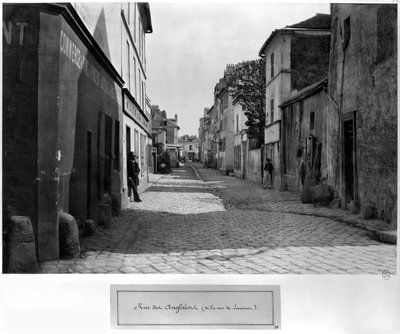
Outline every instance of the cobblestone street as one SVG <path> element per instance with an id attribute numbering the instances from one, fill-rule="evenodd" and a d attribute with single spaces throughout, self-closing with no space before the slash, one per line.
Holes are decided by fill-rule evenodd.
<path id="1" fill-rule="evenodd" d="M 112 225 L 108 229 L 99 227 L 93 236 L 81 239 L 82 256 L 78 259 L 42 262 L 41 267 L 43 273 L 104 273 L 239 274 L 380 274 L 385 272 L 396 273 L 396 246 L 379 242 L 375 235 L 375 230 L 385 230 L 387 224 L 377 221 L 363 221 L 345 211 L 313 206 L 300 203 L 298 194 L 262 189 L 261 185 L 233 177 L 222 175 L 214 170 L 204 169 L 198 162 L 173 170 L 172 174 L 160 175 L 142 195 L 143 203 L 134 203 L 118 217 L 113 218 Z"/>

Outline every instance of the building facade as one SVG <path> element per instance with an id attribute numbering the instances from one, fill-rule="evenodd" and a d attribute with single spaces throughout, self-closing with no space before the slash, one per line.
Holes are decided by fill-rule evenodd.
<path id="1" fill-rule="evenodd" d="M 235 176 L 242 178 L 247 178 L 247 165 L 248 149 L 247 132 L 246 134 L 247 127 L 245 124 L 247 118 L 242 107 L 237 99 L 233 100 L 234 118 L 234 172 Z"/>
<path id="2" fill-rule="evenodd" d="M 179 165 L 179 149 L 178 136 L 178 132 L 180 128 L 178 125 L 178 118 L 176 113 L 175 117 L 166 119 L 164 125 L 166 129 L 166 148 L 169 154 L 170 160 L 170 166 L 174 168 L 178 167 Z"/>
<path id="3" fill-rule="evenodd" d="M 204 108 L 203 115 L 204 116 L 200 118 L 199 123 L 198 137 L 199 141 L 199 158 L 200 162 L 204 163 L 207 158 L 207 152 L 209 148 L 209 120 L 210 118 L 209 113 L 210 109 L 208 108 Z"/>
<path id="4" fill-rule="evenodd" d="M 274 178 L 275 185 L 278 189 L 281 185 L 280 178 L 281 163 L 280 162 L 281 114 L 279 106 L 294 90 L 300 90 L 327 76 L 329 59 L 331 17 L 326 14 L 319 14 L 305 21 L 274 31 L 260 49 L 259 56 L 266 58 L 266 115 L 265 138 L 265 158 L 270 158 L 274 166 L 274 173 L 278 176 Z"/>
<path id="5" fill-rule="evenodd" d="M 123 81 L 120 75 L 72 6 L 68 4 L 5 4 L 3 8 L 3 20 L 6 28 L 3 32 L 3 60 L 5 64 L 3 74 L 3 208 L 13 207 L 14 214 L 30 217 L 33 225 L 38 260 L 55 259 L 59 258 L 59 216 L 61 212 L 70 213 L 76 220 L 78 225 L 88 219 L 97 221 L 99 217 L 99 206 L 106 197 L 119 198 L 122 186 L 122 153 L 120 128 L 122 121 L 123 104 L 122 91 Z M 102 22 L 98 22 L 93 34 L 101 30 Z"/>
<path id="6" fill-rule="evenodd" d="M 179 149 L 178 138 L 178 132 L 180 128 L 177 123 L 179 119 L 175 113 L 175 118 L 167 118 L 167 114 L 165 110 L 161 111 L 158 105 L 151 105 L 151 116 L 152 120 L 151 122 L 153 142 L 153 147 L 157 149 L 153 152 L 157 154 L 155 157 L 157 160 L 154 165 L 159 165 L 159 157 L 167 152 L 168 156 L 168 162 L 170 166 L 174 168 L 178 166 Z"/>
<path id="7" fill-rule="evenodd" d="M 234 114 L 233 99 L 229 90 L 229 86 L 231 78 L 231 73 L 234 69 L 234 65 L 229 64 L 224 72 L 224 76 L 216 85 L 214 91 L 214 109 L 216 113 L 216 125 L 218 129 L 216 132 L 216 139 L 218 140 L 217 159 L 217 165 L 219 170 L 224 173 L 229 173 L 234 171 Z"/>
<path id="8" fill-rule="evenodd" d="M 328 166 L 326 164 L 327 141 L 326 134 L 327 130 L 326 125 L 326 111 L 327 107 L 326 102 L 326 98 L 327 78 L 293 94 L 280 105 L 282 118 L 281 157 L 281 172 L 282 188 L 286 190 L 298 192 L 302 192 L 306 175 L 313 172 L 322 178 L 326 178 Z"/>
<path id="9" fill-rule="evenodd" d="M 74 7 L 98 44 L 117 70 L 124 81 L 123 100 L 123 112 L 121 125 L 122 145 L 123 156 L 121 161 L 122 179 L 123 184 L 119 198 L 122 207 L 126 207 L 128 203 L 127 166 L 127 155 L 131 150 L 135 153 L 142 173 L 139 177 L 141 188 L 145 187 L 147 181 L 149 145 L 148 138 L 151 132 L 149 122 L 151 117 L 146 110 L 146 34 L 152 33 L 152 25 L 149 4 L 129 2 L 121 3 L 99 3 L 73 3 Z"/>
<path id="10" fill-rule="evenodd" d="M 362 210 L 368 206 L 373 208 L 379 218 L 389 221 L 396 212 L 397 192 L 397 34 L 397 6 L 388 4 L 374 5 L 352 4 L 332 4 L 331 8 L 332 20 L 332 45 L 330 59 L 328 89 L 327 150 L 328 182 L 335 189 L 343 207 L 358 207 Z"/>
<path id="11" fill-rule="evenodd" d="M 179 137 L 178 142 L 179 147 L 180 151 L 180 159 L 186 161 L 190 160 L 191 161 L 195 161 L 199 160 L 199 139 L 195 136 L 184 135 L 184 136 Z"/>

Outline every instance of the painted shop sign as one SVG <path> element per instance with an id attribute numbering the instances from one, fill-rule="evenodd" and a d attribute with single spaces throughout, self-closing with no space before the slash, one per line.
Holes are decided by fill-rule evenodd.
<path id="1" fill-rule="evenodd" d="M 114 84 L 106 79 L 94 65 L 89 62 L 86 56 L 63 30 L 61 30 L 60 35 L 60 52 L 67 57 L 67 59 L 86 75 L 93 83 L 97 86 L 106 94 L 118 103 L 116 95 L 115 88 Z"/>
<path id="2" fill-rule="evenodd" d="M 25 28 L 29 26 L 30 25 L 26 22 L 21 21 L 13 22 L 11 21 L 7 22 L 3 21 L 3 31 L 6 42 L 8 45 L 15 44 L 23 45 L 24 44 L 24 40 Z"/>
<path id="3" fill-rule="evenodd" d="M 144 130 L 148 131 L 148 123 L 136 106 L 129 100 L 127 96 L 125 98 L 125 107 L 124 105 L 125 112 L 126 112 L 134 118 L 141 126 Z"/>

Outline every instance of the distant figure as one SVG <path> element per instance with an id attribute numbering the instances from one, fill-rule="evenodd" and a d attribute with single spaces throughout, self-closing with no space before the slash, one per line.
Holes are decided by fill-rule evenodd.
<path id="1" fill-rule="evenodd" d="M 142 202 L 139 195 L 137 189 L 138 184 L 139 186 L 139 178 L 138 176 L 140 172 L 140 169 L 138 164 L 135 159 L 136 159 L 136 155 L 132 152 L 131 151 L 128 155 L 127 171 L 128 177 L 128 198 L 129 196 L 131 203 L 132 201 L 132 191 L 133 193 L 135 202 Z"/>
<path id="2" fill-rule="evenodd" d="M 204 162 L 203 168 L 208 168 L 208 163 L 206 159 Z"/>
<path id="3" fill-rule="evenodd" d="M 273 182 L 273 174 L 272 176 L 273 170 L 273 166 L 270 159 L 268 157 L 264 169 L 265 173 L 266 171 L 264 178 L 264 189 L 268 188 L 268 189 L 272 188 Z"/>

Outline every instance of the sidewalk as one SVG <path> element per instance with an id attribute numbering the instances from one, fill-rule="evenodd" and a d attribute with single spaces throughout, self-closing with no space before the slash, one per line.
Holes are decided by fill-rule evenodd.
<path id="1" fill-rule="evenodd" d="M 138 189 L 139 194 L 141 194 L 143 193 L 150 187 L 155 183 L 159 181 L 159 180 L 165 175 L 161 174 L 148 173 L 148 179 L 147 177 L 143 178 L 140 183 Z"/>
<path id="2" fill-rule="evenodd" d="M 351 212 L 341 209 L 332 209 L 328 207 L 318 206 L 314 207 L 313 204 L 303 204 L 300 200 L 300 194 L 272 189 L 263 189 L 262 185 L 244 179 L 240 179 L 236 177 L 224 175 L 217 171 L 212 169 L 205 169 L 201 163 L 191 163 L 192 167 L 196 170 L 201 179 L 211 186 L 216 187 L 216 190 L 224 201 L 226 206 L 238 209 L 255 209 L 264 211 L 275 212 L 290 213 L 328 218 L 342 223 L 349 224 L 375 232 L 387 231 L 391 230 L 389 224 L 380 220 L 368 220 L 364 219 L 359 215 L 352 214 Z M 225 186 L 229 183 L 229 187 Z"/>

